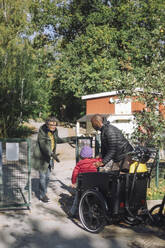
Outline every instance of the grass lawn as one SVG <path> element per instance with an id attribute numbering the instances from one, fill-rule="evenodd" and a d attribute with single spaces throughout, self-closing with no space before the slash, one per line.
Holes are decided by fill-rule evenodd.
<path id="1" fill-rule="evenodd" d="M 162 199 L 165 194 L 165 180 L 164 178 L 160 178 L 159 180 L 159 184 L 158 187 L 156 187 L 155 182 L 155 178 L 152 178 L 150 186 L 151 187 L 147 189 L 147 200 L 157 200 Z"/>
<path id="2" fill-rule="evenodd" d="M 159 178 L 158 187 L 156 187 L 156 180 L 155 182 L 156 176 L 156 168 L 153 168 L 151 175 L 151 179 L 150 188 L 147 189 L 147 200 L 161 200 L 165 194 L 165 161 L 161 160 L 160 162 L 159 160 Z"/>

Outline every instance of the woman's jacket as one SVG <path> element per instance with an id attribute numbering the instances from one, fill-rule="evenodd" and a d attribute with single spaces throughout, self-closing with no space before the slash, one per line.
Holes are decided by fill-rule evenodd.
<path id="1" fill-rule="evenodd" d="M 46 124 L 45 124 L 41 126 L 38 133 L 38 136 L 35 148 L 34 149 L 31 160 L 31 166 L 35 169 L 39 171 L 46 172 L 48 168 L 51 157 L 52 155 L 55 159 L 56 157 L 56 147 L 57 143 L 63 143 L 68 142 L 68 138 L 61 138 L 58 136 L 58 132 L 57 127 L 53 133 L 54 139 L 54 150 L 52 151 L 50 135 L 49 137 L 48 133 L 49 129 L 48 131 Z"/>

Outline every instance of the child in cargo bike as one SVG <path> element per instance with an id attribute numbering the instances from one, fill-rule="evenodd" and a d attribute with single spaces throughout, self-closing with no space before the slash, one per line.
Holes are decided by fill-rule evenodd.
<path id="1" fill-rule="evenodd" d="M 75 188 L 76 188 L 76 181 L 79 173 L 93 172 L 97 172 L 97 169 L 95 165 L 96 162 L 100 162 L 102 161 L 101 158 L 93 158 L 93 152 L 91 147 L 89 146 L 85 146 L 81 149 L 80 154 L 80 156 L 81 160 L 77 163 L 73 171 L 72 176 L 72 180 L 71 178 L 72 183 L 72 187 Z M 73 217 L 75 216 L 78 205 L 78 197 L 77 190 L 76 192 L 73 204 L 70 210 L 69 216 Z"/>

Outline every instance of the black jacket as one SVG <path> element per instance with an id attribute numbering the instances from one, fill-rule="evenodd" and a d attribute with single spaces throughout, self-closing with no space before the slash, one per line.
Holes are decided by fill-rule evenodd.
<path id="1" fill-rule="evenodd" d="M 133 148 L 125 137 L 119 129 L 112 125 L 108 122 L 107 122 L 102 126 L 101 131 L 101 151 L 103 162 L 103 164 L 105 164 L 112 160 L 115 162 L 119 162 L 120 161 L 126 156 L 123 155 L 133 150 Z"/>

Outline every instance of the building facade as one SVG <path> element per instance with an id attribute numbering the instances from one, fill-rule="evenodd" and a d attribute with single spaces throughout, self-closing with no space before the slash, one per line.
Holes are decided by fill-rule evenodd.
<path id="1" fill-rule="evenodd" d="M 136 125 L 136 123 L 134 117 L 135 112 L 137 112 L 141 111 L 145 108 L 145 104 L 143 104 L 137 101 L 135 97 L 126 97 L 121 102 L 120 95 L 123 92 L 116 91 L 112 91 L 110 92 L 105 92 L 101 93 L 82 96 L 82 99 L 86 101 L 86 115 L 81 118 L 77 121 L 77 135 L 79 136 L 81 135 L 79 129 L 81 121 L 82 122 L 86 122 L 87 128 L 87 130 L 90 129 L 90 118 L 95 114 L 100 114 L 104 116 L 115 126 L 122 130 L 127 136 L 131 135 Z M 165 106 L 159 106 L 160 111 L 163 112 L 165 108 L 163 107 Z"/>

